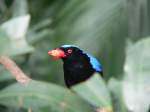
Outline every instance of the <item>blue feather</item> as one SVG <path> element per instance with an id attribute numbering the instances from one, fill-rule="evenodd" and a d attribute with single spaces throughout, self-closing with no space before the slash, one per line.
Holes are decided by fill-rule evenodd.
<path id="1" fill-rule="evenodd" d="M 86 53 L 89 58 L 90 58 L 90 62 L 95 70 L 98 72 L 101 72 L 102 70 L 102 66 L 96 58 L 95 58 L 91 55 Z"/>
<path id="2" fill-rule="evenodd" d="M 70 47 L 74 47 L 79 48 L 78 46 L 72 45 L 63 45 L 60 47 L 66 48 Z"/>

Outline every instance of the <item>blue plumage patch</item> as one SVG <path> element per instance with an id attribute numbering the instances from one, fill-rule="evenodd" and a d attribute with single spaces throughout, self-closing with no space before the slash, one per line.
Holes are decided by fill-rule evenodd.
<path id="1" fill-rule="evenodd" d="M 72 45 L 62 45 L 61 47 L 65 48 L 70 47 L 72 47 Z"/>
<path id="2" fill-rule="evenodd" d="M 80 48 L 74 45 L 63 45 L 60 47 L 66 48 L 71 47 L 73 47 Z"/>
<path id="3" fill-rule="evenodd" d="M 102 66 L 97 59 L 92 56 L 93 55 L 88 54 L 86 55 L 90 58 L 90 62 L 95 70 L 98 72 L 101 72 L 102 70 Z"/>

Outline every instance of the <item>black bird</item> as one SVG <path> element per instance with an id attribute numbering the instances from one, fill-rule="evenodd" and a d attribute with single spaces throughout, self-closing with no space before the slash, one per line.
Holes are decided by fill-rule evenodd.
<path id="1" fill-rule="evenodd" d="M 92 55 L 88 54 L 78 47 L 74 45 L 64 45 L 62 46 L 48 51 L 48 54 L 56 58 L 60 58 L 62 59 L 64 63 L 63 66 L 64 72 L 64 76 L 65 82 L 68 88 L 69 88 L 74 85 L 84 81 L 88 79 L 94 72 L 97 72 L 101 74 L 102 76 L 102 67 L 101 65 L 96 58 L 95 59 Z"/>

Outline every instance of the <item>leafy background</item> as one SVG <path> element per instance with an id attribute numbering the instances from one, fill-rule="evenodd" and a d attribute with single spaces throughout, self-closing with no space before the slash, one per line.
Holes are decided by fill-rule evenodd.
<path id="1" fill-rule="evenodd" d="M 0 66 L 0 111 L 3 112 L 52 112 L 94 112 L 96 108 L 100 108 L 99 111 L 110 112 L 150 112 L 150 51 L 149 53 L 150 46 L 150 0 L 37 0 L 0 0 L 0 54 L 11 56 L 23 71 L 33 79 L 29 85 L 25 87 L 17 83 L 12 77 L 8 71 L 6 71 L 4 67 Z M 90 80 L 76 86 L 69 90 L 65 88 L 62 67 L 62 62 L 51 58 L 47 54 L 48 50 L 62 45 L 63 44 L 74 44 L 84 49 L 88 52 L 96 56 L 102 63 L 104 71 L 104 79 L 103 79 L 95 74 Z"/>

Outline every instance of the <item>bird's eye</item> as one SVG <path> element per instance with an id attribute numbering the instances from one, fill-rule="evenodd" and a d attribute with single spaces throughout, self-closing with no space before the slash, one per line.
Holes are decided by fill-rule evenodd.
<path id="1" fill-rule="evenodd" d="M 72 53 L 72 49 L 68 49 L 67 51 L 69 54 Z"/>

